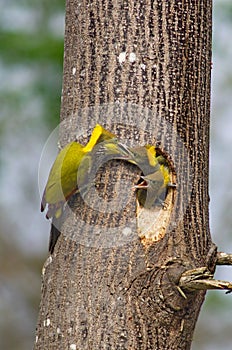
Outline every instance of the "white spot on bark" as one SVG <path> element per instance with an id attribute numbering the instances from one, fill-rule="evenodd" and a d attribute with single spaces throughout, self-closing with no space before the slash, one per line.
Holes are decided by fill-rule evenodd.
<path id="1" fill-rule="evenodd" d="M 127 236 L 131 234 L 132 231 L 130 227 L 125 227 L 122 232 L 123 234 L 123 235 Z"/>
<path id="2" fill-rule="evenodd" d="M 71 327 L 67 330 L 68 334 L 71 334 L 73 330 Z"/>
<path id="3" fill-rule="evenodd" d="M 57 331 L 57 333 L 60 334 L 61 332 L 60 328 L 58 326 Z"/>
<path id="4" fill-rule="evenodd" d="M 76 67 L 73 67 L 72 70 L 72 74 L 75 75 L 76 71 Z"/>
<path id="5" fill-rule="evenodd" d="M 36 334 L 35 343 L 37 343 L 39 338 L 38 337 Z"/>
<path id="6" fill-rule="evenodd" d="M 119 55 L 118 59 L 120 64 L 123 64 L 121 63 L 125 62 L 126 58 L 126 52 L 121 52 Z"/>
<path id="7" fill-rule="evenodd" d="M 146 65 L 145 64 L 141 64 L 140 66 L 144 71 L 146 69 Z"/>
<path id="8" fill-rule="evenodd" d="M 76 344 L 71 344 L 69 348 L 71 349 L 69 350 L 76 350 L 77 348 Z"/>
<path id="9" fill-rule="evenodd" d="M 133 52 L 132 51 L 129 55 L 129 62 L 130 62 L 132 63 L 136 61 L 136 54 Z"/>
<path id="10" fill-rule="evenodd" d="M 44 325 L 44 327 L 51 325 L 49 324 L 51 323 L 49 318 L 43 321 L 45 322 L 43 323 Z"/>

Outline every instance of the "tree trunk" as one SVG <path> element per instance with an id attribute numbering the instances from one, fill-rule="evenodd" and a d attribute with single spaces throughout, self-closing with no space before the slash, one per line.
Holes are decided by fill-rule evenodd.
<path id="1" fill-rule="evenodd" d="M 213 269 L 210 252 L 213 248 L 208 227 L 208 166 L 211 56 L 211 1 L 120 1 L 86 1 L 66 0 L 66 21 L 64 67 L 60 138 L 63 146 L 77 136 L 80 141 L 86 141 L 96 123 L 100 123 L 119 137 L 122 142 L 131 145 L 155 144 L 167 155 L 173 166 L 172 178 L 178 187 L 169 191 L 167 208 L 149 212 L 136 208 L 135 194 L 130 189 L 139 177 L 140 169 L 122 162 L 112 161 L 104 165 L 104 171 L 99 171 L 96 179 L 97 189 L 87 204 L 78 195 L 73 197 L 66 209 L 60 237 L 53 253 L 46 262 L 43 271 L 42 294 L 35 345 L 33 349 L 154 349 L 189 349 L 199 311 L 204 298 L 204 292 L 181 292 L 178 283 L 182 271 L 203 266 Z M 147 233 L 141 216 L 152 220 L 151 232 Z"/>

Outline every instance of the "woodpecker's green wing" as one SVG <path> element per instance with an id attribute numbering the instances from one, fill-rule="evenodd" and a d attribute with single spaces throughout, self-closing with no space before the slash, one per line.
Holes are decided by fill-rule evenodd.
<path id="1" fill-rule="evenodd" d="M 60 152 L 57 157 L 51 169 L 46 186 L 44 192 L 41 205 L 41 212 L 45 209 L 46 204 L 49 204 L 51 206 L 58 207 L 67 200 L 76 188 L 76 183 L 77 171 L 82 158 L 84 156 L 83 147 L 82 145 L 76 142 L 71 142 L 64 147 Z M 54 213 L 50 213 L 49 217 L 53 216 Z M 59 213 L 56 214 L 59 215 Z"/>

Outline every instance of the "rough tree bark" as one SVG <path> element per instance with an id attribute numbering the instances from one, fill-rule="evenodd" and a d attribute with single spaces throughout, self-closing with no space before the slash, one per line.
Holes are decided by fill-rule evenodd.
<path id="1" fill-rule="evenodd" d="M 171 202 L 166 211 L 161 209 L 165 218 L 161 226 L 158 218 L 159 233 L 155 241 L 139 238 L 135 196 L 130 189 L 123 187 L 123 183 L 135 182 L 139 175 L 139 170 L 132 165 L 114 162 L 105 165 L 104 172 L 99 173 L 96 182 L 105 184 L 101 197 L 104 204 L 120 188 L 120 193 L 127 193 L 127 203 L 122 209 L 109 212 L 99 209 L 99 199 L 92 198 L 92 209 L 77 196 L 71 200 L 67 213 L 54 254 L 46 262 L 43 271 L 42 294 L 35 345 L 33 349 L 163 349 L 189 349 L 199 311 L 204 298 L 204 292 L 183 292 L 178 285 L 181 274 L 187 270 L 205 266 L 213 271 L 215 263 L 214 255 L 215 250 L 210 237 L 208 222 L 208 163 L 211 53 L 211 1 L 174 0 L 138 1 L 88 1 L 66 0 L 65 52 L 61 120 L 61 145 L 73 139 L 79 125 L 85 131 L 82 137 L 90 134 L 94 125 L 99 122 L 118 135 L 122 141 L 134 144 L 158 144 L 171 160 L 175 171 L 173 177 L 177 184 L 177 189 L 170 192 Z"/>

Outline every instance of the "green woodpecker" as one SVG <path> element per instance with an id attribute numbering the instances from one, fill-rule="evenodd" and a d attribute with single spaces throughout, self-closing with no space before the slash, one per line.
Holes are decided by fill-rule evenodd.
<path id="1" fill-rule="evenodd" d="M 62 212 L 64 203 L 77 191 L 77 175 L 79 166 L 86 154 L 89 154 L 96 144 L 115 137 L 115 135 L 104 129 L 101 125 L 97 124 L 93 131 L 89 141 L 86 146 L 84 146 L 77 142 L 71 142 L 62 149 L 55 160 L 48 177 L 47 183 L 43 195 L 41 203 L 41 211 L 44 211 L 46 206 L 48 207 L 46 218 L 52 218 L 52 220 L 49 243 L 49 251 L 52 255 L 56 243 L 60 234 L 60 228 L 62 224 Z M 82 166 L 82 171 L 85 170 Z"/>
<path id="2" fill-rule="evenodd" d="M 141 177 L 141 181 L 133 187 L 137 190 L 137 196 L 139 204 L 149 209 L 158 202 L 164 203 L 163 202 L 167 194 L 168 187 L 175 187 L 171 184 L 170 175 L 170 170 L 167 162 L 165 158 L 161 155 L 157 155 L 155 147 L 150 145 L 145 145 L 147 146 L 132 148 L 130 149 L 133 156 L 132 162 L 138 166 L 141 170 L 143 174 Z"/>

